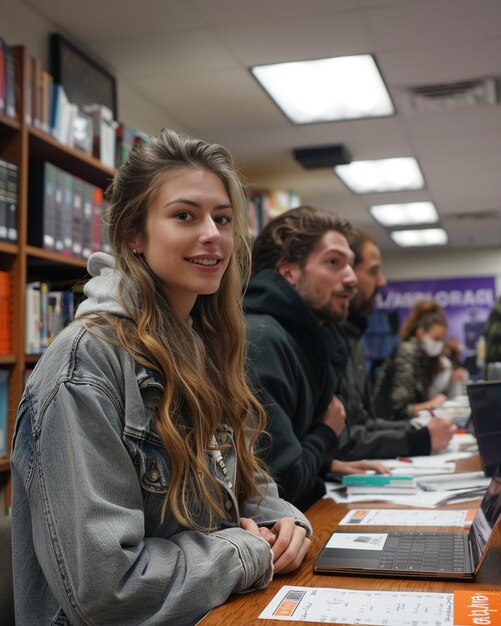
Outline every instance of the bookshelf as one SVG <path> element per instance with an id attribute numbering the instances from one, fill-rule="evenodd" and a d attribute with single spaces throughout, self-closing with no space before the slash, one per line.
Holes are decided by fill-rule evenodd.
<path id="1" fill-rule="evenodd" d="M 9 483 L 10 479 L 9 455 L 17 409 L 25 383 L 25 372 L 36 364 L 39 356 L 25 353 L 25 287 L 28 281 L 64 281 L 70 284 L 84 278 L 86 274 L 86 260 L 61 254 L 28 244 L 29 206 L 29 165 L 32 160 L 46 161 L 70 174 L 104 190 L 114 175 L 114 170 L 104 165 L 96 158 L 59 142 L 52 137 L 28 124 L 29 118 L 24 115 L 28 103 L 24 100 L 29 96 L 27 69 L 29 65 L 28 50 L 23 46 L 16 46 L 17 64 L 16 89 L 18 95 L 17 120 L 0 113 L 0 158 L 15 164 L 18 168 L 17 242 L 0 242 L 0 271 L 9 273 L 11 281 L 10 314 L 10 332 L 12 340 L 12 353 L 0 355 L 0 368 L 9 371 L 7 398 L 7 456 L 0 456 L 0 490 L 7 484 L 7 501 L 10 501 Z"/>

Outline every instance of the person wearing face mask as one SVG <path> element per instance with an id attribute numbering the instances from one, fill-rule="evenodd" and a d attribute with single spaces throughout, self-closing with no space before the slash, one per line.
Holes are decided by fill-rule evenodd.
<path id="1" fill-rule="evenodd" d="M 441 356 L 447 331 L 447 324 L 444 312 L 440 305 L 432 300 L 421 300 L 416 303 L 402 327 L 400 333 L 401 341 L 377 373 L 374 391 L 374 402 L 377 414 L 388 419 L 410 419 L 423 410 L 431 410 L 445 401 L 448 397 L 443 393 L 436 393 L 435 381 L 439 378 L 444 366 Z"/>

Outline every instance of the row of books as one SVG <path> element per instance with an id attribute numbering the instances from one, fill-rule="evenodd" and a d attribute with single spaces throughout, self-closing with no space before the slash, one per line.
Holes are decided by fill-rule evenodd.
<path id="1" fill-rule="evenodd" d="M 130 124 L 115 121 L 111 109 L 99 103 L 90 103 L 82 108 L 69 101 L 63 85 L 54 82 L 52 74 L 44 69 L 40 59 L 31 55 L 23 70 L 30 75 L 23 81 L 24 95 L 24 111 L 19 110 L 21 106 L 20 97 L 22 46 L 9 46 L 0 36 L 0 112 L 14 119 L 24 118 L 25 123 L 52 136 L 65 145 L 73 147 L 97 158 L 105 165 L 111 168 L 120 167 L 126 159 L 131 146 L 138 142 L 145 142 L 149 140 L 148 135 L 134 128 Z"/>
<path id="2" fill-rule="evenodd" d="M 12 301 L 12 284 L 10 274 L 6 271 L 0 271 L 0 354 L 12 354 L 12 315 L 11 311 Z"/>
<path id="3" fill-rule="evenodd" d="M 84 296 L 80 284 L 76 284 L 70 289 L 62 290 L 55 285 L 44 281 L 35 281 L 27 284 L 25 290 L 26 303 L 25 326 L 25 354 L 41 354 L 58 332 L 64 328 L 73 318 L 75 308 Z"/>
<path id="4" fill-rule="evenodd" d="M 257 236 L 270 220 L 284 212 L 300 205 L 300 199 L 296 192 L 289 190 L 282 190 L 278 189 L 270 192 L 254 193 L 248 199 L 248 215 L 249 231 L 253 236 Z"/>
<path id="5" fill-rule="evenodd" d="M 33 160 L 30 164 L 29 182 L 28 223 L 28 244 L 57 252 L 67 257 L 86 258 L 93 252 L 101 250 L 109 251 L 109 247 L 106 229 L 102 219 L 105 203 L 102 189 L 64 171 L 48 162 Z"/>
<path id="6" fill-rule="evenodd" d="M 0 158 L 0 241 L 5 241 L 13 243 L 17 241 L 18 237 L 17 217 L 18 193 L 18 166 L 15 164 Z"/>
<path id="7" fill-rule="evenodd" d="M 77 149 L 98 159 L 105 165 L 111 168 L 120 167 L 127 157 L 130 149 L 134 143 L 148 141 L 150 137 L 125 122 L 118 122 L 113 119 L 113 112 L 104 105 L 95 102 L 81 108 L 69 100 L 62 84 L 54 83 L 52 75 L 42 69 L 39 58 L 30 57 L 29 71 L 30 75 L 29 85 L 31 105 L 26 115 L 27 122 L 36 128 L 49 134 L 63 144 Z"/>

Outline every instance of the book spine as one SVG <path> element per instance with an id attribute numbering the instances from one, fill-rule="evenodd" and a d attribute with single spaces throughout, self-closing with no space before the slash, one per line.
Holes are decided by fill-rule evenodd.
<path id="1" fill-rule="evenodd" d="M 29 183 L 29 201 L 28 240 L 30 245 L 51 250 L 54 249 L 55 215 L 55 171 L 54 166 L 46 162 L 32 160 L 30 164 Z"/>
<path id="2" fill-rule="evenodd" d="M 7 162 L 7 191 L 6 195 L 7 207 L 7 237 L 10 242 L 17 242 L 18 238 L 18 175 L 19 169 L 17 165 Z"/>
<path id="3" fill-rule="evenodd" d="M 48 302 L 47 306 L 48 316 L 47 340 L 49 344 L 57 334 L 63 327 L 62 308 L 62 291 L 48 291 Z"/>
<path id="4" fill-rule="evenodd" d="M 8 380 L 9 374 L 8 370 L 0 369 L 0 456 L 7 456 L 7 440 L 8 426 L 7 422 L 8 408 Z"/>
<path id="5" fill-rule="evenodd" d="M 84 185 L 83 181 L 76 177 L 72 177 L 73 201 L 72 237 L 72 246 L 73 256 L 80 259 L 82 256 L 83 232 L 83 206 L 84 202 L 83 191 L 84 193 L 83 185 Z"/>
<path id="6" fill-rule="evenodd" d="M 41 305 L 40 294 L 40 282 L 33 282 L 26 285 L 25 300 L 26 304 L 25 321 L 25 352 L 28 354 L 38 354 L 41 352 L 40 336 L 40 327 L 41 323 L 40 316 L 40 309 Z"/>
<path id="7" fill-rule="evenodd" d="M 5 114 L 9 117 L 15 119 L 17 114 L 16 107 L 16 67 L 14 55 L 12 48 L 8 45 L 4 43 L 5 63 Z"/>
<path id="8" fill-rule="evenodd" d="M 0 113 L 4 114 L 6 105 L 6 87 L 5 64 L 5 44 L 4 40 L 0 36 Z"/>
<path id="9" fill-rule="evenodd" d="M 44 169 L 44 196 L 43 219 L 43 248 L 50 250 L 55 250 L 55 239 L 56 219 L 55 210 L 56 172 L 55 167 L 51 164 L 47 162 Z"/>
<path id="10" fill-rule="evenodd" d="M 42 130 L 47 133 L 50 133 L 52 108 L 53 88 L 53 79 L 51 74 L 46 71 L 42 71 L 42 82 L 43 104 L 43 109 Z"/>
<path id="11" fill-rule="evenodd" d="M 8 239 L 7 213 L 8 209 L 7 204 L 7 162 L 0 158 L 0 241 L 7 241 Z"/>
<path id="12" fill-rule="evenodd" d="M 73 184 L 71 175 L 70 175 L 62 171 L 63 197 L 63 217 L 62 221 L 63 227 L 63 255 L 68 256 L 73 256 L 73 242 L 72 238 L 73 228 Z"/>
<path id="13" fill-rule="evenodd" d="M 59 253 L 63 253 L 64 247 L 63 226 L 64 204 L 63 200 L 64 190 L 64 177 L 66 174 L 58 168 L 54 167 L 55 177 L 54 208 L 54 217 L 55 221 L 54 236 L 54 243 L 55 251 Z"/>
<path id="14" fill-rule="evenodd" d="M 10 354 L 12 351 L 12 316 L 11 312 L 12 300 L 12 286 L 10 274 L 6 271 L 0 271 L 0 354 Z"/>
<path id="15" fill-rule="evenodd" d="M 65 327 L 73 320 L 74 316 L 74 296 L 73 291 L 69 290 L 62 293 L 62 319 L 63 327 Z"/>
<path id="16" fill-rule="evenodd" d="M 29 126 L 32 124 L 32 97 L 31 93 L 32 89 L 31 74 L 31 59 L 28 54 L 25 46 L 15 46 L 15 48 L 21 69 L 22 73 L 22 94 L 20 94 L 20 102 L 22 99 L 23 107 L 24 122 Z"/>
<path id="17" fill-rule="evenodd" d="M 132 126 L 124 122 L 120 122 L 116 130 L 116 161 L 115 165 L 118 170 L 125 162 L 134 143 L 136 132 Z"/>
<path id="18" fill-rule="evenodd" d="M 91 252 L 102 251 L 101 229 L 103 200 L 103 190 L 98 187 L 93 187 L 93 211 L 92 216 L 91 239 Z"/>
<path id="19" fill-rule="evenodd" d="M 39 343 L 39 347 L 40 351 L 43 351 L 49 343 L 48 338 L 48 283 L 44 281 L 40 283 L 40 315 L 39 313 L 40 324 L 39 328 L 40 332 Z"/>
<path id="20" fill-rule="evenodd" d="M 83 197 L 83 213 L 82 236 L 82 254 L 83 258 L 87 258 L 91 255 L 92 241 L 92 229 L 93 207 L 93 186 L 89 183 L 83 183 L 84 190 Z"/>
<path id="21" fill-rule="evenodd" d="M 41 129 L 40 110 L 39 76 L 41 71 L 41 62 L 38 58 L 30 57 L 30 72 L 31 94 L 31 123 L 35 129 Z"/>
<path id="22" fill-rule="evenodd" d="M 105 220 L 101 218 L 101 240 L 102 250 L 107 253 L 111 254 L 111 246 L 109 236 L 109 227 Z M 105 204 L 103 201 L 103 213 L 105 210 Z"/>

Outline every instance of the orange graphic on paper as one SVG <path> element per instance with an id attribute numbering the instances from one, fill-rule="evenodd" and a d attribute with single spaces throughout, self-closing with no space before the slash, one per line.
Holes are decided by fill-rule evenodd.
<path id="1" fill-rule="evenodd" d="M 356 510 L 352 516 L 352 521 L 355 520 L 362 520 L 367 515 L 367 511 L 365 510 Z"/>
<path id="2" fill-rule="evenodd" d="M 297 601 L 283 600 L 274 612 L 274 615 L 288 617 L 292 615 L 297 607 L 298 603 Z"/>
<path id="3" fill-rule="evenodd" d="M 454 591 L 454 626 L 501 626 L 501 592 L 495 592 L 475 590 L 469 591 Z"/>
<path id="4" fill-rule="evenodd" d="M 466 514 L 465 519 L 464 525 L 469 525 L 471 524 L 476 513 L 476 510 L 474 509 L 469 509 Z"/>

